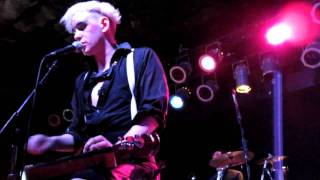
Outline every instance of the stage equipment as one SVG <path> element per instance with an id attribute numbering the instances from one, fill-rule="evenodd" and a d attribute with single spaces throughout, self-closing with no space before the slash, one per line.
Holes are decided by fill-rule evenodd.
<path id="1" fill-rule="evenodd" d="M 229 152 L 222 154 L 219 157 L 211 159 L 209 163 L 210 166 L 216 168 L 227 168 L 237 166 L 244 164 L 245 164 L 244 152 L 242 151 L 232 151 L 234 152 Z M 249 161 L 253 159 L 254 155 L 254 153 L 252 152 L 248 152 L 248 159 Z"/>
<path id="2" fill-rule="evenodd" d="M 257 165 L 262 165 L 266 162 L 264 161 L 267 161 L 267 163 L 273 163 L 277 162 L 282 161 L 288 158 L 287 156 L 272 156 L 270 153 L 267 158 L 265 158 L 261 159 L 256 162 Z"/>
<path id="3" fill-rule="evenodd" d="M 278 24 L 277 24 L 273 26 L 268 30 L 266 34 L 266 38 L 269 44 L 274 45 L 278 45 L 283 43 L 291 38 L 292 38 L 292 33 L 293 35 L 292 28 L 289 24 L 283 22 Z"/>
<path id="4" fill-rule="evenodd" d="M 233 88 L 232 93 L 232 97 L 235 109 L 237 123 L 239 124 L 240 133 L 241 137 L 241 143 L 244 154 L 243 155 L 245 161 L 246 171 L 247 179 L 250 180 L 251 175 L 250 171 L 250 167 L 248 163 L 250 158 L 250 153 L 248 149 L 248 146 L 247 141 L 245 137 L 245 134 L 243 125 L 242 120 L 242 116 L 240 111 L 239 104 L 237 98 L 237 94 L 235 90 Z"/>
<path id="5" fill-rule="evenodd" d="M 314 42 L 306 46 L 301 55 L 300 59 L 304 66 L 309 68 L 314 69 L 320 67 L 320 43 L 318 42 Z"/>
<path id="6" fill-rule="evenodd" d="M 263 159 L 258 160 L 256 163 L 258 165 L 263 165 L 262 171 L 261 173 L 260 180 L 264 180 L 265 175 L 269 176 L 268 177 L 268 179 L 273 180 L 273 175 L 276 172 L 274 168 L 273 169 L 273 164 L 284 160 L 288 158 L 287 156 L 273 156 L 270 154 L 268 154 L 268 157 Z M 282 170 L 285 175 L 286 175 L 288 171 L 288 167 L 286 166 L 282 166 Z"/>
<path id="7" fill-rule="evenodd" d="M 320 9 L 320 2 L 316 2 L 312 7 L 310 14 L 311 14 L 312 19 L 315 23 L 320 24 L 320 13 L 319 15 Z"/>
<path id="8" fill-rule="evenodd" d="M 270 79 L 270 83 L 272 84 L 273 108 L 273 154 L 276 156 L 283 156 L 283 77 L 282 73 L 278 67 L 278 58 L 272 53 L 267 53 L 262 56 L 261 70 L 262 68 L 263 75 L 265 79 Z M 274 163 L 275 171 L 275 180 L 284 180 L 284 174 L 282 170 L 283 162 L 279 160 L 279 162 Z"/>
<path id="9" fill-rule="evenodd" d="M 184 86 L 185 87 L 182 87 L 176 90 L 175 94 L 171 95 L 170 99 L 170 103 L 171 107 L 173 107 L 175 109 L 182 109 L 185 105 L 185 104 L 190 97 L 191 93 L 191 91 L 188 87 Z"/>
<path id="10" fill-rule="evenodd" d="M 12 146 L 11 162 L 10 167 L 10 171 L 8 174 L 8 179 L 20 179 L 22 174 L 22 169 L 20 168 L 25 165 L 26 147 L 27 140 L 30 135 L 30 131 L 31 121 L 34 117 L 33 116 L 37 98 L 37 92 L 41 86 L 43 86 L 48 78 L 51 72 L 57 68 L 58 63 L 58 59 L 55 58 L 59 56 L 57 55 L 62 55 L 68 53 L 75 52 L 79 52 L 82 48 L 82 44 L 76 41 L 70 45 L 47 54 L 41 59 L 36 79 L 34 88 L 28 96 L 20 106 L 10 117 L 1 129 L 0 131 L 0 135 L 3 135 L 5 131 L 21 113 L 25 106 L 31 101 L 31 108 L 28 119 L 23 126 L 23 130 L 19 129 L 22 127 L 14 127 L 16 133 L 17 139 L 22 140 L 22 144 L 13 143 Z M 20 136 L 22 135 L 17 133 L 22 131 L 25 132 L 23 137 Z M 45 72 L 41 72 L 43 71 L 43 67 L 47 67 Z M 20 161 L 20 167 L 16 165 Z M 48 66 L 42 66 L 46 64 Z M 20 124 L 19 122 L 14 124 Z"/>
<path id="11" fill-rule="evenodd" d="M 169 73 L 170 78 L 174 83 L 179 84 L 185 83 L 190 75 L 191 75 L 193 69 L 188 57 L 187 57 L 183 59 L 185 60 L 180 61 L 179 64 L 170 68 Z"/>
<path id="12" fill-rule="evenodd" d="M 49 56 L 54 56 L 63 55 L 73 52 L 80 53 L 83 48 L 83 47 L 82 43 L 78 41 L 74 41 L 73 43 L 67 46 L 66 46 L 63 48 L 58 49 L 46 55 Z"/>
<path id="13" fill-rule="evenodd" d="M 50 179 L 54 178 L 57 179 L 61 179 L 61 176 L 67 176 L 71 174 L 85 169 L 99 166 L 107 168 L 115 168 L 118 164 L 122 164 L 123 162 L 127 162 L 129 158 L 144 159 L 149 157 L 158 153 L 160 146 L 160 137 L 156 132 L 151 134 L 143 134 L 139 136 L 130 136 L 123 138 L 119 139 L 118 143 L 111 147 L 89 152 L 80 154 L 63 157 L 57 160 L 46 163 L 32 164 L 25 166 L 23 175 L 22 180 L 39 180 Z"/>
<path id="14" fill-rule="evenodd" d="M 196 88 L 196 95 L 199 100 L 206 103 L 212 101 L 214 97 L 216 92 L 218 91 L 219 87 L 216 81 L 212 80 L 206 80 Z"/>
<path id="15" fill-rule="evenodd" d="M 251 88 L 249 84 L 249 70 L 248 66 L 247 61 L 240 61 L 232 65 L 233 69 L 233 76 L 236 82 L 236 92 L 241 93 L 249 93 L 251 90 Z"/>
<path id="16" fill-rule="evenodd" d="M 47 163 L 31 164 L 25 166 L 24 169 L 21 180 L 41 180 L 57 178 L 63 176 L 71 175 L 72 173 L 83 170 L 87 168 L 99 165 L 102 165 L 107 168 L 113 168 L 117 166 L 117 162 L 113 148 L 105 148 L 105 149 L 84 153 L 79 155 L 63 157 L 54 161 L 51 161 Z"/>
<path id="17" fill-rule="evenodd" d="M 61 119 L 59 115 L 55 114 L 50 114 L 48 117 L 48 124 L 52 127 L 58 127 L 61 123 Z"/>
<path id="18" fill-rule="evenodd" d="M 201 55 L 198 60 L 198 64 L 201 70 L 206 73 L 210 74 L 210 73 L 214 72 L 217 66 L 222 60 L 224 56 L 224 53 L 222 52 L 220 47 L 213 47 L 207 46 L 205 50 L 205 54 Z"/>
<path id="19" fill-rule="evenodd" d="M 62 113 L 62 116 L 65 121 L 70 122 L 72 121 L 74 115 L 74 111 L 73 113 L 72 109 L 67 109 L 69 108 L 65 109 L 64 109 Z"/>

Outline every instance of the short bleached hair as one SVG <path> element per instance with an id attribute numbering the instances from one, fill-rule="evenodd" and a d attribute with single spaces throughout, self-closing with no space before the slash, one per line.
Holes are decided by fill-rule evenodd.
<path id="1" fill-rule="evenodd" d="M 121 16 L 119 10 L 114 7 L 114 6 L 107 2 L 102 2 L 96 1 L 92 1 L 80 2 L 75 4 L 69 8 L 68 9 L 63 16 L 60 21 L 60 23 L 64 25 L 66 29 L 71 34 L 73 30 L 72 23 L 73 16 L 78 12 L 90 12 L 100 14 L 109 18 L 110 20 L 111 28 L 115 31 L 118 24 L 120 24 Z"/>

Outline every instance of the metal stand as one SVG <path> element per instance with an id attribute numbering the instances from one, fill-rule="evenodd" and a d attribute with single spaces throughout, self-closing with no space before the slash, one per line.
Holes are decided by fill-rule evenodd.
<path id="1" fill-rule="evenodd" d="M 264 76 L 269 74 L 271 75 L 273 102 L 273 146 L 274 156 L 283 156 L 283 78 L 282 73 L 277 66 L 278 60 L 274 55 L 270 54 L 266 54 L 264 58 L 263 59 L 261 67 Z M 275 177 L 273 177 L 277 180 L 284 180 L 284 174 L 282 168 L 283 164 L 282 160 L 278 162 L 274 163 L 275 173 Z"/>
<path id="2" fill-rule="evenodd" d="M 11 150 L 11 162 L 10 171 L 7 177 L 7 180 L 18 180 L 17 171 L 16 164 L 18 153 L 18 145 L 13 145 L 12 143 Z"/>
<path id="3" fill-rule="evenodd" d="M 261 175 L 260 180 L 264 180 L 265 173 L 267 174 L 270 180 L 273 180 L 272 176 L 269 169 L 268 169 L 267 165 L 269 160 L 272 159 L 272 155 L 270 154 L 268 154 L 268 159 L 267 157 L 264 161 L 262 172 Z"/>
<path id="4" fill-rule="evenodd" d="M 282 83 L 282 72 L 278 71 L 274 73 L 273 82 L 273 113 L 274 111 L 273 118 L 273 129 L 274 142 L 273 146 L 275 156 L 283 156 L 283 113 L 282 106 L 283 108 L 282 88 L 283 90 Z M 275 173 L 275 179 L 278 180 L 284 180 L 284 174 L 282 169 L 283 165 L 283 161 L 279 161 L 272 164 L 274 165 Z"/>
<path id="5" fill-rule="evenodd" d="M 5 131 L 8 127 L 13 121 L 13 120 L 19 116 L 21 112 L 33 96 L 35 102 L 35 100 L 36 92 L 38 88 L 38 87 L 42 86 L 47 79 L 49 74 L 55 69 L 58 61 L 56 59 L 50 66 L 45 74 L 40 81 L 37 79 L 36 86 L 20 106 L 11 116 L 7 121 L 0 131 L 0 136 L 4 134 Z M 11 162 L 10 171 L 7 178 L 9 180 L 15 180 L 20 179 L 21 175 L 21 171 L 19 167 L 17 165 L 18 159 L 18 155 L 20 151 L 21 151 L 23 155 L 25 148 L 21 150 L 19 150 L 19 145 L 15 144 L 10 145 L 12 149 L 11 158 Z M 29 120 L 27 128 L 27 133 L 29 129 L 30 120 Z M 46 56 L 42 59 L 41 64 L 42 64 L 44 60 L 45 60 L 47 56 Z M 22 139 L 27 140 L 27 136 Z M 22 158 L 22 166 L 23 164 L 23 156 L 21 156 Z M 41 66 L 40 64 L 40 68 L 41 70 Z M 31 113 L 33 110 L 32 108 Z M 27 134 L 28 137 L 28 133 Z"/>
<path id="6" fill-rule="evenodd" d="M 232 95 L 235 107 L 236 113 L 237 121 L 240 127 L 241 139 L 242 147 L 244 152 L 244 156 L 246 167 L 246 169 L 247 179 L 250 180 L 250 168 L 248 163 L 249 159 L 248 151 L 247 140 L 245 139 L 244 130 L 242 123 L 242 118 L 239 107 L 238 102 L 236 96 L 236 92 L 233 88 L 232 93 Z"/>
<path id="7" fill-rule="evenodd" d="M 216 180 L 223 180 L 223 179 L 225 172 L 226 168 L 217 168 L 217 176 Z"/>

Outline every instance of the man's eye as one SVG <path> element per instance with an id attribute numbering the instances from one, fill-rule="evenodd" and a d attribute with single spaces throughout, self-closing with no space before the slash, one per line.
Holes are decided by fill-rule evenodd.
<path id="1" fill-rule="evenodd" d="M 76 27 L 74 27 L 78 30 L 82 31 L 86 28 L 87 24 L 85 23 L 78 23 Z"/>

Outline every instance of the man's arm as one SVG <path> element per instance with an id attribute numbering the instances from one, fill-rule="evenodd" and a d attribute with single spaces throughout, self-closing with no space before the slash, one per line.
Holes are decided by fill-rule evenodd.
<path id="1" fill-rule="evenodd" d="M 36 155 L 40 155 L 48 151 L 50 151 L 71 152 L 75 150 L 74 145 L 74 139 L 72 135 L 68 134 L 64 134 L 57 136 L 48 136 L 41 134 L 37 134 L 32 136 L 28 139 L 28 143 L 27 150 L 30 154 Z"/>
<path id="2" fill-rule="evenodd" d="M 157 129 L 159 125 L 157 121 L 154 117 L 150 116 L 146 116 L 137 124 L 132 126 L 129 130 L 124 136 L 125 137 L 138 135 L 139 136 L 143 134 L 148 134 L 153 132 Z M 83 152 L 89 152 L 95 150 L 111 147 L 114 145 L 107 139 L 101 135 L 99 135 L 89 139 L 85 144 L 83 150 Z"/>
<path id="3" fill-rule="evenodd" d="M 128 132 L 123 136 L 125 137 L 139 135 L 139 136 L 143 134 L 149 134 L 155 131 L 159 126 L 158 122 L 157 121 L 154 117 L 150 116 L 146 116 L 137 124 L 132 126 Z"/>

